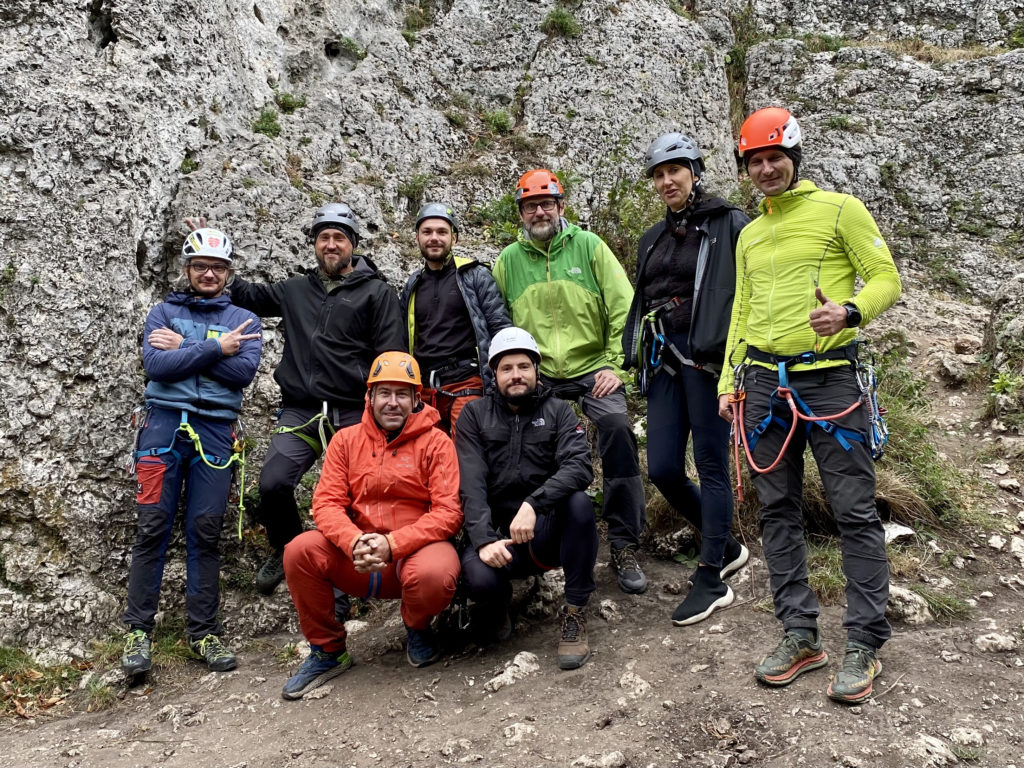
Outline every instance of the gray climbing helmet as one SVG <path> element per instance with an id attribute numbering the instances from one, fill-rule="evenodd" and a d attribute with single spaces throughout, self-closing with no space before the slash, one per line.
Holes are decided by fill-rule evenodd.
<path id="1" fill-rule="evenodd" d="M 357 247 L 360 238 L 358 223 L 350 207 L 343 203 L 327 203 L 319 208 L 314 214 L 310 230 L 310 239 L 314 241 L 322 229 L 333 228 L 342 230 L 351 241 L 353 248 Z"/>
<path id="2" fill-rule="evenodd" d="M 694 177 L 701 177 L 704 173 L 704 165 L 702 152 L 695 142 L 683 133 L 673 132 L 661 136 L 652 142 L 645 155 L 645 171 L 648 178 L 652 177 L 656 167 L 667 162 L 675 162 L 688 165 Z"/>
<path id="3" fill-rule="evenodd" d="M 436 202 L 431 202 L 423 205 L 418 212 L 415 227 L 418 232 L 420 224 L 425 220 L 431 218 L 438 218 L 447 221 L 450 225 L 454 234 L 458 234 L 458 225 L 453 208 L 444 203 Z"/>

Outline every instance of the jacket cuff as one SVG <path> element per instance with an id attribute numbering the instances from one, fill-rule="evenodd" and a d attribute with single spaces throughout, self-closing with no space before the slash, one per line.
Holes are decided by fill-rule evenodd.
<path id="1" fill-rule="evenodd" d="M 351 540 L 345 552 L 350 561 L 354 562 L 353 550 L 356 544 L 361 537 L 362 534 L 358 534 Z"/>
<path id="2" fill-rule="evenodd" d="M 397 544 L 391 532 L 385 534 L 385 538 L 388 540 L 391 556 L 391 561 L 393 562 L 398 559 L 397 550 Z"/>

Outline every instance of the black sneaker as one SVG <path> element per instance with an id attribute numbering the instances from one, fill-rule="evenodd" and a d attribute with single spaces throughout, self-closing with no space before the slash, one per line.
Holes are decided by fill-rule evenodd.
<path id="1" fill-rule="evenodd" d="M 511 637 L 513 627 L 508 603 L 501 601 L 497 601 L 497 607 L 474 604 L 472 609 L 469 628 L 471 637 L 476 644 L 482 647 L 506 641 Z"/>
<path id="2" fill-rule="evenodd" d="M 721 579 L 725 579 L 732 575 L 745 565 L 749 559 L 749 551 L 744 545 L 734 538 L 730 536 L 725 549 L 723 561 L 723 567 L 721 571 Z M 688 579 L 687 584 L 692 587 L 698 569 L 695 569 Z"/>
<path id="3" fill-rule="evenodd" d="M 789 630 L 773 652 L 765 656 L 755 667 L 755 676 L 760 682 L 773 686 L 786 686 L 804 672 L 825 666 L 829 659 L 823 649 L 821 639 L 816 632 L 813 640 L 794 630 Z"/>
<path id="4" fill-rule="evenodd" d="M 188 642 L 192 651 L 204 659 L 212 671 L 219 672 L 229 671 L 236 668 L 237 660 L 234 654 L 225 646 L 217 635 L 209 634 L 198 640 L 193 639 Z"/>
<path id="5" fill-rule="evenodd" d="M 611 566 L 616 570 L 618 578 L 618 585 L 623 592 L 631 594 L 641 594 L 647 589 L 647 579 L 638 562 L 636 551 L 636 545 L 627 545 L 619 549 L 611 549 Z"/>
<path id="6" fill-rule="evenodd" d="M 419 668 L 435 663 L 440 657 L 440 652 L 435 634 L 431 628 L 421 629 L 416 629 L 406 626 L 407 636 L 407 661 L 414 667 Z"/>
<path id="7" fill-rule="evenodd" d="M 122 670 L 129 676 L 137 675 L 149 671 L 152 665 L 151 646 L 151 640 L 145 631 L 141 629 L 136 629 L 126 632 L 124 649 L 121 661 Z"/>
<path id="8" fill-rule="evenodd" d="M 275 552 L 263 563 L 256 576 L 256 587 L 259 592 L 265 595 L 272 595 L 285 576 L 283 562 L 283 553 Z"/>
<path id="9" fill-rule="evenodd" d="M 699 567 L 694 578 L 694 585 L 688 595 L 677 607 L 672 615 L 673 625 L 684 626 L 699 622 L 707 618 L 714 610 L 730 605 L 734 599 L 734 593 L 728 585 L 724 584 L 714 568 L 706 567 Z"/>
<path id="10" fill-rule="evenodd" d="M 848 704 L 856 704 L 864 701 L 870 697 L 873 691 L 873 679 L 881 673 L 882 667 L 881 663 L 876 657 L 876 650 L 864 644 L 854 641 L 848 641 L 846 645 L 844 659 L 841 667 L 832 678 L 827 689 L 827 694 L 831 699 Z"/>

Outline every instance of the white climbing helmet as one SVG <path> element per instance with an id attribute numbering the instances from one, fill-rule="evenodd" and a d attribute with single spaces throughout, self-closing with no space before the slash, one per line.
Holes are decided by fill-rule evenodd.
<path id="1" fill-rule="evenodd" d="M 181 261 L 186 264 L 194 257 L 206 257 L 218 259 L 226 262 L 230 265 L 232 261 L 233 246 L 227 235 L 220 231 L 212 228 L 200 228 L 189 233 L 182 246 Z"/>
<path id="2" fill-rule="evenodd" d="M 489 349 L 488 365 L 491 369 L 495 370 L 502 356 L 511 352 L 519 352 L 527 354 L 537 366 L 541 360 L 540 350 L 533 336 L 523 329 L 516 327 L 507 327 L 495 334 L 491 341 Z"/>

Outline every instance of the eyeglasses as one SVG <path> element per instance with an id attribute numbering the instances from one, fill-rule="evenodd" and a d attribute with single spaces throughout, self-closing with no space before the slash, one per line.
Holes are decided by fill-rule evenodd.
<path id="1" fill-rule="evenodd" d="M 200 275 L 204 274 L 208 271 L 212 272 L 215 276 L 222 276 L 227 272 L 228 266 L 224 264 L 199 264 L 191 263 L 187 266 L 192 272 L 193 274 Z"/>
<path id="2" fill-rule="evenodd" d="M 538 202 L 529 202 L 523 203 L 522 208 L 523 212 L 529 215 L 534 214 L 539 209 L 549 212 L 553 211 L 557 207 L 558 201 L 554 199 L 548 199 Z"/>

